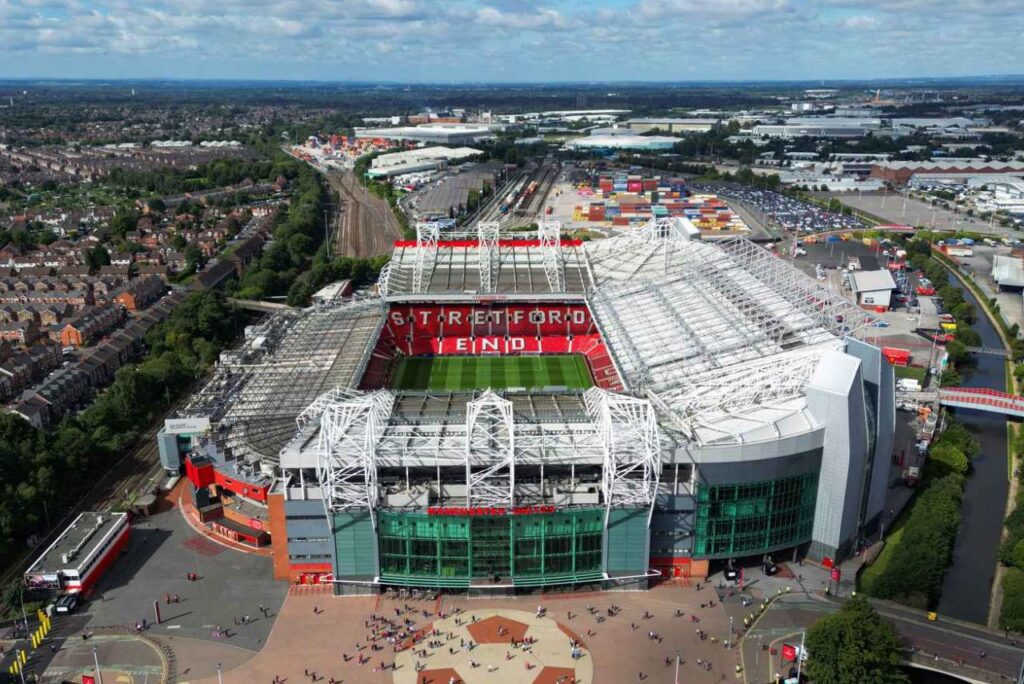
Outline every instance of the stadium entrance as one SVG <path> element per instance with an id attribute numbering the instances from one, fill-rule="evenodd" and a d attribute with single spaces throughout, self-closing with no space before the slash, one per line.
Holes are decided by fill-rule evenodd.
<path id="1" fill-rule="evenodd" d="M 431 513 L 413 513 L 382 511 L 379 516 L 381 584 L 453 587 L 488 585 L 536 586 L 597 581 L 603 578 L 602 555 L 604 508 L 520 514 L 495 508 L 450 515 L 443 508 Z"/>

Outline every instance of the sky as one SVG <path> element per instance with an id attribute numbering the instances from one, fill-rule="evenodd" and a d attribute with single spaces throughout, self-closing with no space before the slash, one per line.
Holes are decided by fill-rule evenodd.
<path id="1" fill-rule="evenodd" d="M 430 82 L 664 81 L 853 79 L 1018 74 L 1024 72 L 1024 0 L 0 0 L 0 78 L 175 78 Z"/>

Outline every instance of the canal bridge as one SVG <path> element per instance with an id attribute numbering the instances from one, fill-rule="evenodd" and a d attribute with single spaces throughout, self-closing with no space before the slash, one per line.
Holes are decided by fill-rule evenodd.
<path id="1" fill-rule="evenodd" d="M 965 408 L 997 413 L 1012 417 L 1024 418 L 1024 397 L 986 388 L 960 387 L 951 387 L 938 390 L 938 400 L 941 405 L 956 408 Z"/>
<path id="2" fill-rule="evenodd" d="M 938 403 L 943 406 L 954 408 L 966 408 L 1001 414 L 1006 416 L 1024 418 L 1024 397 L 986 388 L 962 387 L 945 387 L 937 390 L 904 393 L 900 393 L 900 398 L 920 403 Z"/>

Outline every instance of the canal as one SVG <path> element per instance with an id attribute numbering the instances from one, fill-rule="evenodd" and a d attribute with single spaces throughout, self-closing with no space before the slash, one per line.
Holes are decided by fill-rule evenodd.
<path id="1" fill-rule="evenodd" d="M 972 432 L 981 444 L 980 454 L 972 461 L 972 472 L 965 487 L 961 524 L 954 547 L 952 565 L 945 579 L 938 610 L 941 615 L 982 624 L 986 624 L 1008 491 L 1006 418 L 997 414 L 965 409 L 955 409 L 952 415 Z M 961 372 L 962 386 L 979 387 L 1006 391 L 1005 361 L 999 356 L 975 354 L 971 367 Z M 1002 348 L 1002 343 L 995 328 L 970 290 L 963 288 L 965 298 L 974 305 L 978 318 L 973 326 L 981 336 L 983 347 Z M 955 277 L 950 275 L 950 283 L 959 284 Z"/>

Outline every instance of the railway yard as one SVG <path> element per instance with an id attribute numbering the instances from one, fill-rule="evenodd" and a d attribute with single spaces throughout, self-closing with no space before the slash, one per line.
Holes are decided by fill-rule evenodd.
<path id="1" fill-rule="evenodd" d="M 395 240 L 403 238 L 402 228 L 387 201 L 371 193 L 359 183 L 353 174 L 347 171 L 326 171 L 325 177 L 331 189 L 340 199 L 338 205 L 334 207 L 331 222 L 332 248 L 337 256 L 364 258 L 389 253 Z"/>

